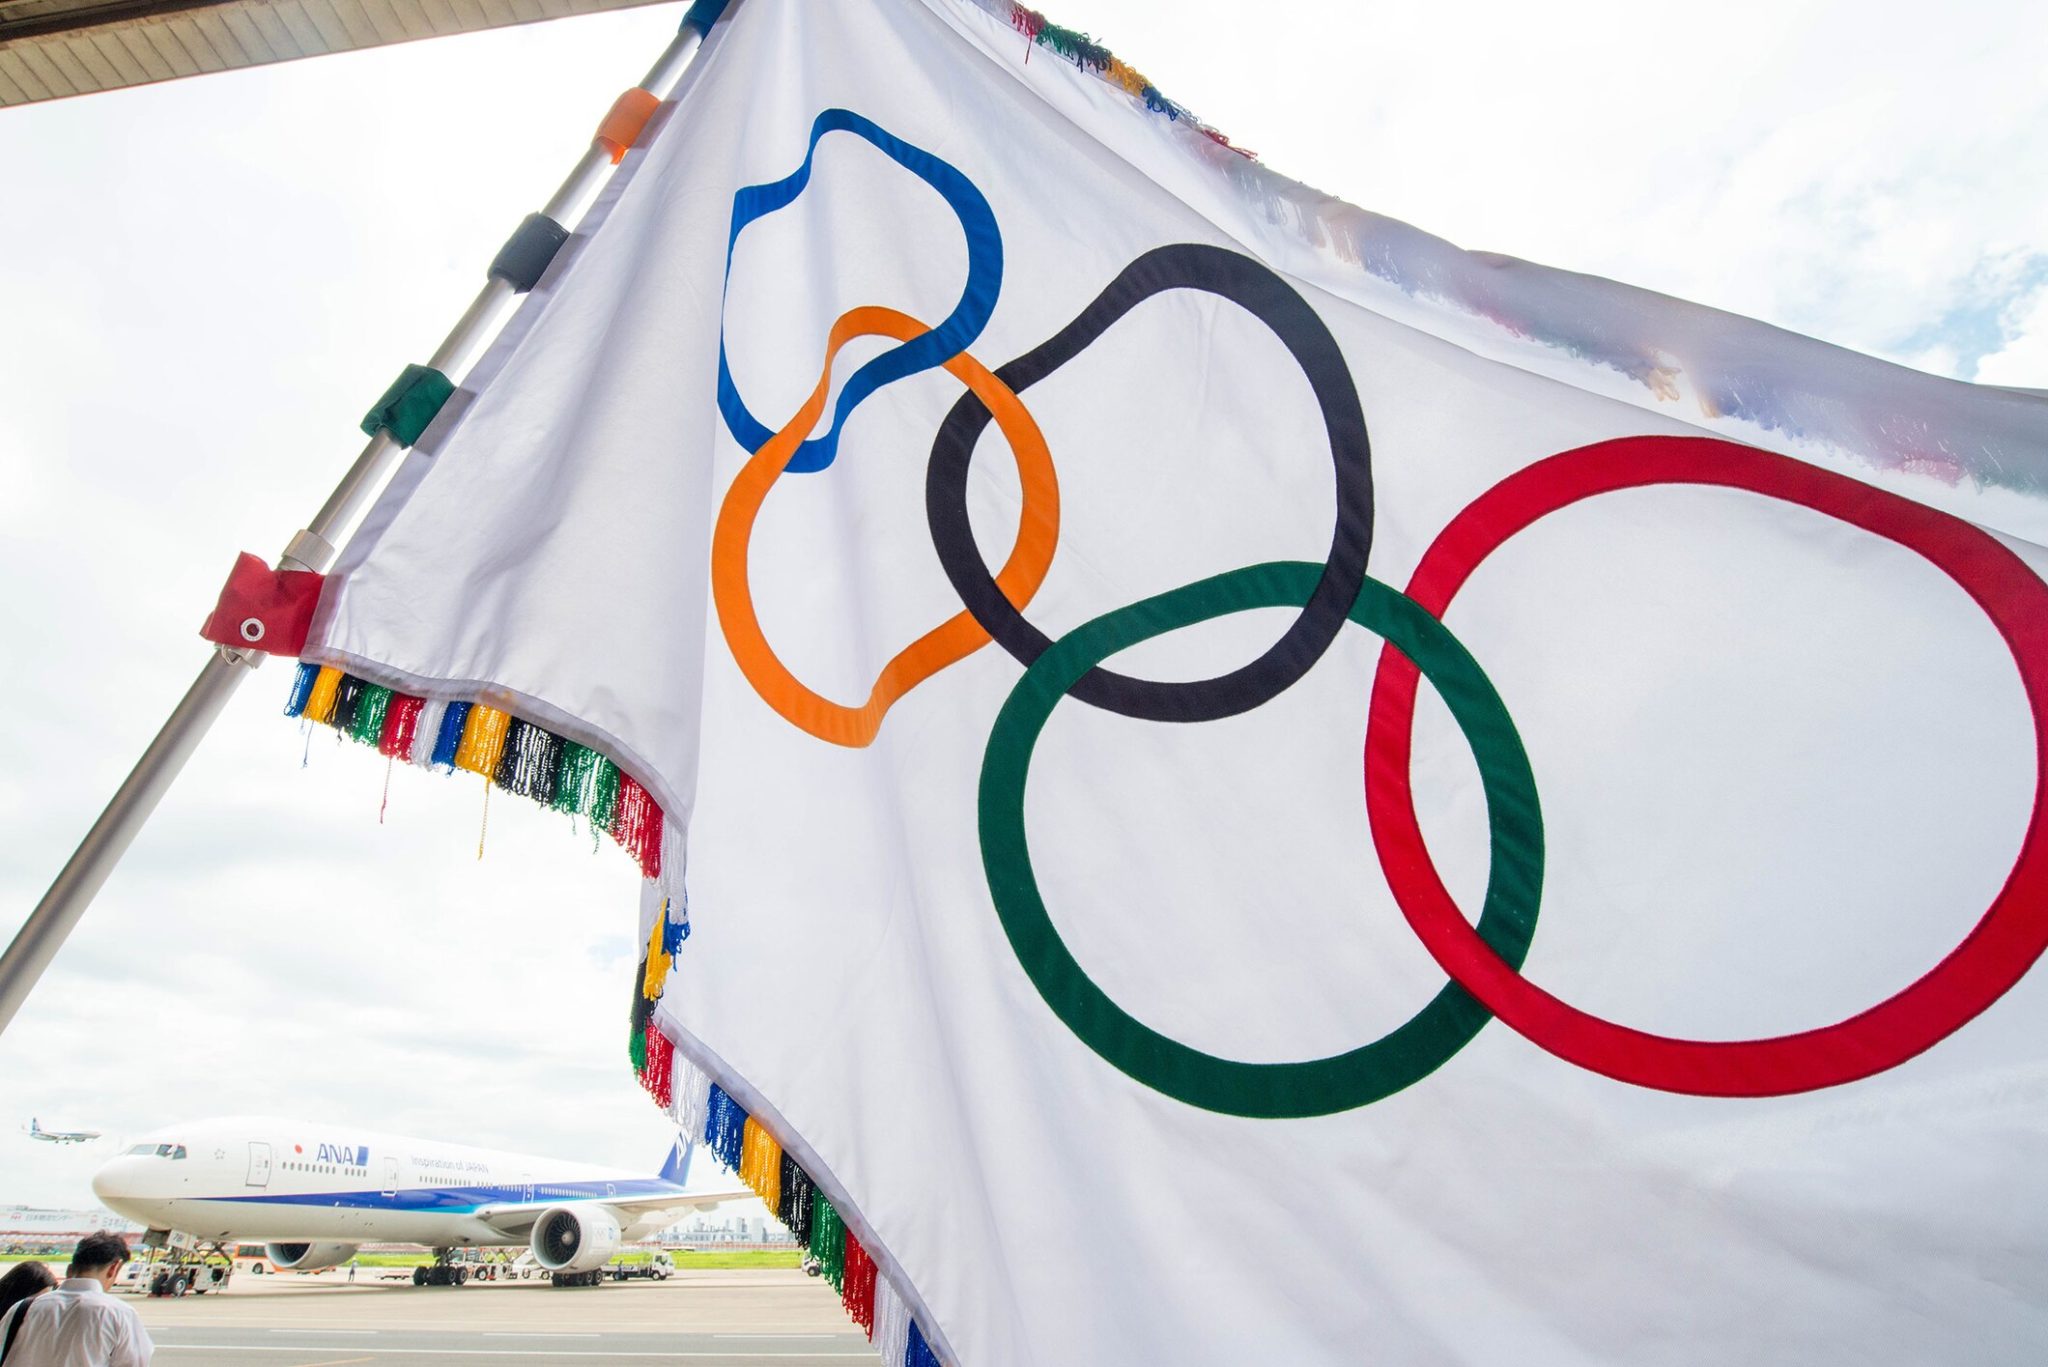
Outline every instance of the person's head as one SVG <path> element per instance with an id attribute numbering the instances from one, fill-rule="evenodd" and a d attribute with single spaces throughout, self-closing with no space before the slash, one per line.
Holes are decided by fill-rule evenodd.
<path id="1" fill-rule="evenodd" d="M 78 1243 L 67 1272 L 68 1277 L 95 1278 L 111 1286 L 130 1255 L 126 1241 L 119 1235 L 103 1231 L 86 1236 Z"/>
<path id="2" fill-rule="evenodd" d="M 29 1260 L 17 1264 L 0 1278 L 0 1315 L 4 1315 L 16 1303 L 30 1298 L 56 1285 L 56 1278 L 46 1265 L 39 1261 Z"/>

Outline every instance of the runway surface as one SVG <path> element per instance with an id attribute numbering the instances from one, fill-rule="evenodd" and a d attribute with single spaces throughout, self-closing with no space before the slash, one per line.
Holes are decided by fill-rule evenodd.
<path id="1" fill-rule="evenodd" d="M 607 1283 L 598 1288 L 560 1289 L 534 1282 L 419 1288 L 396 1282 L 346 1284 L 336 1273 L 262 1278 L 239 1274 L 228 1291 L 174 1300 L 131 1297 L 158 1347 L 155 1362 L 166 1367 L 229 1363 L 260 1367 L 604 1367 L 671 1361 L 693 1367 L 840 1367 L 877 1361 L 865 1336 L 848 1322 L 830 1286 L 793 1271 L 684 1271 L 668 1282 Z"/>

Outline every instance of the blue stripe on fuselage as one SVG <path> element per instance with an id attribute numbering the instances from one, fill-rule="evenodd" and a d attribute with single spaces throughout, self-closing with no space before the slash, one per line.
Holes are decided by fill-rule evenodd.
<path id="1" fill-rule="evenodd" d="M 340 1191 L 287 1194 L 242 1194 L 181 1198 L 191 1200 L 278 1205 L 298 1205 L 416 1213 L 467 1214 L 487 1205 L 539 1203 L 555 1200 L 581 1201 L 613 1199 L 632 1199 L 682 1193 L 682 1188 L 671 1182 L 651 1178 L 565 1183 L 535 1183 L 530 1189 L 524 1185 L 437 1187 L 401 1190 L 389 1195 L 381 1191 Z"/>

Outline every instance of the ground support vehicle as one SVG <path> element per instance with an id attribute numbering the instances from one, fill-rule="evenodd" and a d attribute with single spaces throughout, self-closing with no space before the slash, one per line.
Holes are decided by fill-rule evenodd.
<path id="1" fill-rule="evenodd" d="M 522 1280 L 547 1279 L 549 1275 L 548 1269 L 541 1265 L 530 1249 L 520 1251 L 516 1257 L 502 1269 L 501 1276 L 507 1280 Z"/>
<path id="2" fill-rule="evenodd" d="M 277 1269 L 269 1258 L 266 1245 L 258 1243 L 241 1243 L 234 1246 L 233 1256 L 236 1271 L 245 1271 L 253 1275 L 275 1274 Z"/>
<path id="3" fill-rule="evenodd" d="M 615 1258 L 603 1268 L 605 1275 L 616 1281 L 635 1279 L 666 1280 L 674 1274 L 675 1266 L 672 1258 L 666 1251 L 656 1250 L 646 1260 L 628 1261 L 623 1258 Z"/>
<path id="4" fill-rule="evenodd" d="M 117 1284 L 154 1297 L 172 1297 L 226 1290 L 234 1274 L 233 1246 L 215 1242 L 175 1241 L 146 1248 L 142 1256 L 130 1260 L 123 1269 Z"/>
<path id="5" fill-rule="evenodd" d="M 471 1248 L 454 1251 L 446 1261 L 467 1268 L 469 1278 L 479 1281 L 514 1280 L 519 1275 L 512 1250 L 505 1248 Z"/>

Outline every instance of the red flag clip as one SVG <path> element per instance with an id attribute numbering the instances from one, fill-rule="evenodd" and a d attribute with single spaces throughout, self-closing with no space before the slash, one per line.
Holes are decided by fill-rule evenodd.
<path id="1" fill-rule="evenodd" d="M 303 651 L 325 576 L 311 571 L 272 570 L 256 555 L 241 553 L 212 612 L 199 632 L 206 640 L 234 649 L 296 658 Z"/>

